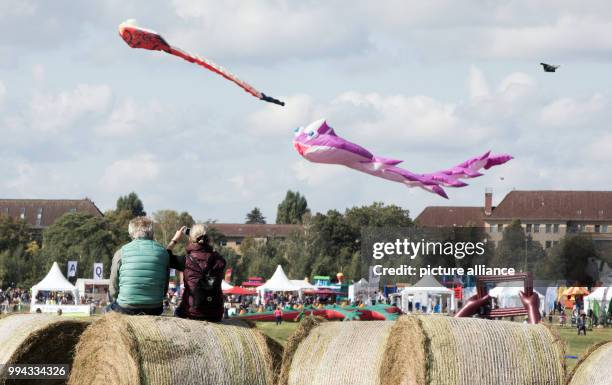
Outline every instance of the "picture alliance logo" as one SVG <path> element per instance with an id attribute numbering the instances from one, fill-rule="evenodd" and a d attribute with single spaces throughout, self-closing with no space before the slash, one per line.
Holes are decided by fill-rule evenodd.
<path id="1" fill-rule="evenodd" d="M 403 257 L 408 257 L 412 260 L 419 256 L 453 256 L 457 259 L 462 259 L 468 256 L 482 256 L 486 252 L 485 247 L 487 243 L 486 239 L 480 242 L 473 242 L 427 241 L 423 239 L 415 242 L 408 239 L 397 239 L 393 242 L 375 242 L 372 246 L 372 257 L 377 260 L 390 256 Z"/>

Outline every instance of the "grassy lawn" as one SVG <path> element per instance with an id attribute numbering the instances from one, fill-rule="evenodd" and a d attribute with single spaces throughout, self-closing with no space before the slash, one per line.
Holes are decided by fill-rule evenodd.
<path id="1" fill-rule="evenodd" d="M 612 328 L 597 329 L 589 330 L 586 336 L 578 336 L 577 333 L 576 328 L 564 327 L 564 328 L 556 327 L 561 337 L 567 343 L 567 348 L 566 355 L 582 357 L 588 348 L 594 344 L 599 342 L 612 340 Z M 569 371 L 574 367 L 578 360 L 576 359 L 566 359 L 567 365 Z"/>
<path id="2" fill-rule="evenodd" d="M 278 326 L 275 325 L 275 322 L 257 322 L 257 327 L 263 331 L 264 333 L 278 342 L 284 345 L 287 339 L 293 332 L 296 328 L 298 324 L 297 322 L 284 322 Z"/>

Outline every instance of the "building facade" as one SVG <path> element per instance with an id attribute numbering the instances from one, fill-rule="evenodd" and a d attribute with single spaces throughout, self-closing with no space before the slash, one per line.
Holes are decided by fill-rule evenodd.
<path id="1" fill-rule="evenodd" d="M 89 198 L 77 200 L 69 200 L 59 199 L 55 200 L 49 199 L 0 199 L 0 215 L 4 215 L 23 220 L 34 230 L 41 230 L 51 225 L 64 214 L 74 212 L 87 213 L 99 217 L 104 216 L 98 208 Z"/>
<path id="2" fill-rule="evenodd" d="M 547 191 L 511 191 L 497 206 L 493 206 L 493 195 L 490 190 L 485 193 L 484 207 L 428 207 L 416 218 L 417 222 L 424 226 L 483 226 L 491 239 L 495 244 L 502 239 L 504 229 L 513 222 L 518 220 L 525 231 L 534 240 L 540 242 L 545 249 L 555 246 L 568 233 L 582 233 L 589 234 L 595 242 L 612 242 L 612 191 Z"/>
<path id="3" fill-rule="evenodd" d="M 258 241 L 264 242 L 270 239 L 278 238 L 279 239 L 284 239 L 288 237 L 293 233 L 297 231 L 303 231 L 303 225 L 271 224 L 233 224 L 215 223 L 208 226 L 223 235 L 223 239 L 220 241 L 221 245 L 233 249 L 236 253 L 241 254 L 240 247 L 245 238 L 251 238 Z"/>

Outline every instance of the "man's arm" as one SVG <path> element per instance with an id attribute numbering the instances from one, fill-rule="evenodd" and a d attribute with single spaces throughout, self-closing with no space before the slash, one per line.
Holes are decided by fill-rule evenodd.
<path id="1" fill-rule="evenodd" d="M 111 301 L 116 301 L 119 291 L 119 269 L 121 262 L 121 248 L 113 256 L 111 269 L 109 291 L 109 296 Z"/>

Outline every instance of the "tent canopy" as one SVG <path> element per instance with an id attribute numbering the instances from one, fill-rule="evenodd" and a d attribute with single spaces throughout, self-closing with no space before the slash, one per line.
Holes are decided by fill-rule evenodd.
<path id="1" fill-rule="evenodd" d="M 305 280 L 289 280 L 293 285 L 299 287 L 300 289 L 307 290 L 312 290 L 316 288 L 316 287 Z"/>
<path id="2" fill-rule="evenodd" d="M 403 294 L 424 293 L 437 294 L 454 294 L 453 290 L 447 288 L 441 284 L 433 277 L 428 275 L 423 277 L 413 286 L 404 288 L 401 292 Z"/>
<path id="3" fill-rule="evenodd" d="M 224 280 L 223 279 L 221 283 L 222 291 L 224 291 L 229 290 L 235 287 L 233 286 Z"/>
<path id="4" fill-rule="evenodd" d="M 257 292 L 270 291 L 299 291 L 300 287 L 292 283 L 287 277 L 284 271 L 280 265 L 278 265 L 275 272 L 269 280 L 264 284 L 256 288 Z"/>
<path id="5" fill-rule="evenodd" d="M 75 300 L 78 298 L 78 292 L 77 288 L 73 285 L 66 279 L 61 271 L 57 262 L 54 262 L 51 268 L 45 277 L 38 283 L 32 287 L 32 297 L 35 299 L 39 291 L 56 291 L 69 292 L 73 293 Z"/>
<path id="6" fill-rule="evenodd" d="M 502 308 L 523 307 L 520 297 L 520 292 L 524 291 L 524 287 L 512 282 L 502 282 L 487 293 L 492 297 L 497 298 L 498 305 Z M 532 291 L 538 295 L 540 304 L 540 311 L 546 310 L 545 298 L 542 294 L 535 290 Z"/>
<path id="7" fill-rule="evenodd" d="M 612 286 L 609 287 L 603 286 L 596 289 L 590 294 L 583 299 L 586 301 L 598 301 L 609 300 L 612 296 Z"/>

